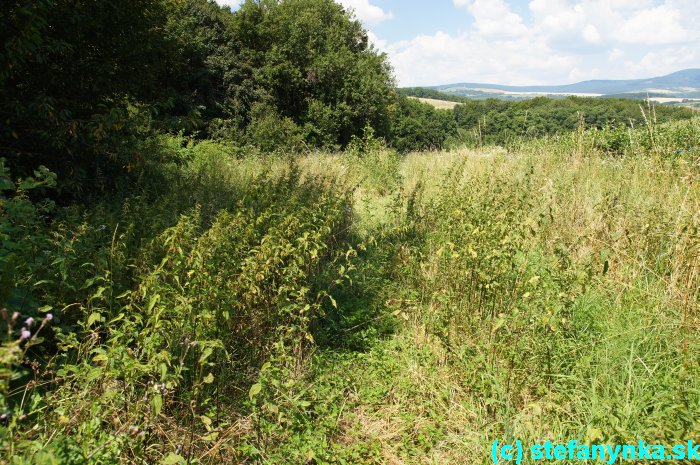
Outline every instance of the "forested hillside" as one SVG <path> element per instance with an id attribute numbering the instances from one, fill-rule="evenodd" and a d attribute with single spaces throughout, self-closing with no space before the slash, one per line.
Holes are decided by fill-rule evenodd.
<path id="1" fill-rule="evenodd" d="M 579 128 L 618 131 L 645 125 L 647 117 L 659 123 L 692 118 L 694 114 L 692 109 L 667 105 L 657 105 L 652 108 L 651 104 L 641 99 L 569 97 L 561 98 L 538 97 L 519 101 L 512 101 L 496 99 L 475 100 L 448 94 L 433 89 L 410 88 L 398 90 L 401 95 L 459 102 L 453 110 L 437 110 L 413 103 L 402 103 L 399 108 L 412 107 L 411 112 L 401 111 L 394 117 L 395 127 L 399 128 L 403 125 L 416 126 L 432 125 L 430 145 L 436 148 L 467 145 L 474 147 L 486 144 L 496 144 L 504 146 L 523 140 L 546 136 L 561 135 Z M 402 151 L 409 151 L 420 147 L 420 142 L 416 139 L 417 146 L 405 146 L 398 129 L 392 133 L 391 144 Z M 448 124 L 443 123 L 447 119 L 454 120 Z M 409 129 L 408 133 L 418 134 Z"/>
<path id="2" fill-rule="evenodd" d="M 688 110 L 619 100 L 535 99 L 528 102 L 472 101 L 441 111 L 397 91 L 388 57 L 377 51 L 354 16 L 332 0 L 247 0 L 234 12 L 209 0 L 9 0 L 0 12 L 0 313 L 0 464 L 482 464 L 494 438 L 620 443 L 643 438 L 671 445 L 700 433 L 699 288 L 700 121 Z"/>

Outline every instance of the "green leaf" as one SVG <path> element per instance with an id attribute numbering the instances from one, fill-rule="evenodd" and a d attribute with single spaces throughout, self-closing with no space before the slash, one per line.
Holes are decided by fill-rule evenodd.
<path id="1" fill-rule="evenodd" d="M 155 415 L 159 415 L 162 409 L 163 402 L 162 397 L 160 394 L 155 394 L 151 400 L 151 404 Z"/>
<path id="2" fill-rule="evenodd" d="M 86 382 L 89 383 L 93 381 L 99 377 L 103 374 L 103 372 L 102 368 L 98 367 L 91 369 L 88 373 L 86 378 Z"/>
<path id="3" fill-rule="evenodd" d="M 159 300 L 160 300 L 160 295 L 158 294 L 156 294 L 152 296 L 147 307 L 147 312 L 151 312 L 154 307 Z"/>
<path id="4" fill-rule="evenodd" d="M 206 347 L 202 352 L 201 357 L 200 355 L 199 362 L 200 364 L 204 364 L 208 358 L 213 352 L 213 348 L 211 347 Z"/>
<path id="5" fill-rule="evenodd" d="M 185 462 L 185 459 L 181 456 L 177 454 L 171 452 L 166 456 L 158 463 L 161 465 L 173 465 L 183 463 Z"/>
<path id="6" fill-rule="evenodd" d="M 3 177 L 0 177 L 0 190 L 14 190 L 15 188 L 15 184 L 7 178 Z"/>
<path id="7" fill-rule="evenodd" d="M 214 377 L 212 373 L 209 373 L 203 380 L 204 383 L 206 384 L 210 384 L 214 381 Z"/>
<path id="8" fill-rule="evenodd" d="M 97 312 L 93 312 L 89 317 L 87 323 L 88 327 L 92 326 L 95 322 L 101 321 L 101 314 Z"/>
<path id="9" fill-rule="evenodd" d="M 262 389 L 262 385 L 259 383 L 255 383 L 257 384 L 252 385 L 249 391 L 249 397 L 251 401 L 260 393 Z"/>
<path id="10" fill-rule="evenodd" d="M 108 358 L 106 354 L 102 353 L 102 354 L 95 355 L 92 360 L 94 362 L 105 362 L 105 364 L 108 360 Z"/>
<path id="11" fill-rule="evenodd" d="M 492 329 L 493 334 L 494 333 L 498 331 L 505 323 L 505 319 L 503 318 L 498 318 L 495 323 Z"/>

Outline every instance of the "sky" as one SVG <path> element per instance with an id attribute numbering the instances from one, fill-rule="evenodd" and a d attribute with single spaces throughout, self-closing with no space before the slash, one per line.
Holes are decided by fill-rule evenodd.
<path id="1" fill-rule="evenodd" d="M 423 86 L 465 82 L 513 85 L 566 84 L 591 79 L 630 79 L 660 76 L 686 68 L 700 68 L 700 0 L 375 0 L 336 0 L 351 10 L 365 27 L 374 46 L 389 56 L 399 86 Z M 221 4 L 228 4 L 235 9 L 240 0 L 215 0 Z"/>

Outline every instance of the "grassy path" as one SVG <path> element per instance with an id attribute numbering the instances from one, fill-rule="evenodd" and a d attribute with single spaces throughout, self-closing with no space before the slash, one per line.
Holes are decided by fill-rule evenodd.
<path id="1" fill-rule="evenodd" d="M 377 182 L 368 176 L 357 192 L 355 233 L 361 248 L 353 285 L 337 294 L 338 310 L 330 312 L 318 335 L 319 345 L 307 374 L 313 392 L 308 423 L 295 440 L 271 452 L 270 462 L 300 463 L 305 453 L 322 463 L 446 464 L 483 463 L 491 440 L 517 438 L 528 444 L 543 440 L 622 443 L 639 441 L 670 443 L 698 436 L 700 412 L 698 324 L 697 232 L 700 191 L 690 165 L 649 158 L 618 160 L 595 156 L 576 159 L 568 148 L 532 145 L 513 157 L 499 150 L 409 156 Z M 390 179 L 401 180 L 391 191 L 378 191 Z M 376 162 L 385 168 L 393 165 L 385 160 Z"/>

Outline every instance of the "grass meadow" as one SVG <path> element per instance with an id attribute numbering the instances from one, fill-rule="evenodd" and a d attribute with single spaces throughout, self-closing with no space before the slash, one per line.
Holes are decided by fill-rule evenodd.
<path id="1" fill-rule="evenodd" d="M 29 209 L 20 191 L 14 198 L 15 226 L 35 232 L 36 241 L 17 250 L 19 281 L 57 317 L 40 326 L 46 338 L 15 345 L 10 338 L 2 357 L 16 368 L 3 374 L 4 403 L 16 412 L 2 426 L 0 463 L 54 463 L 470 464 L 487 462 L 492 439 L 600 443 L 678 443 L 700 436 L 700 340 L 699 336 L 700 166 L 697 152 L 673 152 L 698 142 L 699 120 L 627 131 L 583 131 L 500 147 L 398 155 L 371 138 L 355 141 L 346 153 L 311 154 L 295 159 L 239 156 L 222 143 L 162 139 L 184 162 L 152 173 L 140 190 L 85 210 L 61 210 L 49 226 L 39 221 L 39 208 Z M 42 360 L 42 366 L 20 363 L 27 356 Z M 10 335 L 16 322 L 4 318 Z"/>

